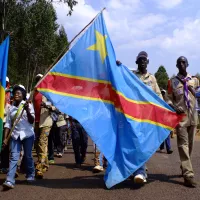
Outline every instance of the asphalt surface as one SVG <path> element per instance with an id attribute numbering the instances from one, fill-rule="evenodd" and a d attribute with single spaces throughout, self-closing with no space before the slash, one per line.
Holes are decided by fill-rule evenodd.
<path id="1" fill-rule="evenodd" d="M 156 153 L 150 160 L 147 165 L 148 167 L 148 182 L 143 188 L 138 188 L 135 186 L 130 178 L 120 184 L 109 190 L 106 190 L 103 179 L 103 173 L 97 174 L 92 174 L 93 162 L 93 149 L 91 143 L 88 149 L 87 162 L 89 163 L 85 166 L 83 166 L 81 170 L 74 170 L 74 156 L 71 149 L 67 150 L 63 158 L 56 158 L 56 164 L 51 166 L 50 167 L 43 180 L 37 180 L 31 185 L 26 183 L 24 175 L 22 173 L 17 179 L 15 189 L 7 191 L 0 191 L 0 200 L 42 200 L 44 199 L 49 200 L 53 199 L 58 200 L 82 200 L 121 199 L 144 200 L 200 200 L 200 137 L 197 136 L 193 153 L 193 167 L 196 175 L 196 179 L 199 184 L 198 188 L 188 188 L 183 185 L 183 180 L 180 175 L 180 165 L 178 153 L 176 146 L 176 138 L 172 139 L 172 145 L 174 152 L 171 156 L 165 153 Z M 0 175 L 0 184 L 2 184 L 5 179 L 5 175 Z"/>

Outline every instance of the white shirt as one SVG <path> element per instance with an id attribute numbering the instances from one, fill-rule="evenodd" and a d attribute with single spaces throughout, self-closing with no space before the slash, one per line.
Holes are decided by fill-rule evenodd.
<path id="1" fill-rule="evenodd" d="M 11 135 L 11 137 L 15 140 L 17 140 L 20 136 L 20 140 L 31 137 L 33 134 L 34 136 L 34 131 L 33 124 L 30 124 L 28 121 L 28 119 L 26 111 L 24 110 L 23 114 L 17 125 L 15 127 Z M 7 128 L 11 129 L 13 124 L 12 123 L 14 119 L 16 113 L 19 107 L 12 105 L 8 110 L 7 116 L 6 118 L 6 122 L 4 127 Z M 33 117 L 35 117 L 33 106 L 30 103 L 29 106 L 30 112 Z M 25 103 L 25 101 L 22 101 L 19 106 Z M 21 111 L 18 116 L 18 117 L 20 116 L 22 111 Z"/>

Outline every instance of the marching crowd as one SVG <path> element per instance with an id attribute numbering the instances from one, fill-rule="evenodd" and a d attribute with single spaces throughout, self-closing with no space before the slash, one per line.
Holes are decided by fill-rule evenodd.
<path id="1" fill-rule="evenodd" d="M 3 142 L 3 149 L 1 153 L 1 166 L 0 164 L 1 173 L 7 174 L 3 187 L 9 189 L 14 188 L 15 183 L 15 179 L 20 171 L 25 171 L 27 181 L 32 182 L 37 178 L 42 179 L 44 174 L 48 169 L 50 165 L 55 163 L 54 158 L 55 149 L 57 158 L 62 158 L 68 142 L 72 142 L 75 158 L 75 162 L 76 168 L 80 168 L 82 164 L 86 161 L 86 157 L 88 142 L 88 137 L 86 132 L 79 122 L 75 119 L 61 112 L 44 96 L 35 89 L 28 95 L 24 86 L 15 84 L 12 88 L 7 77 L 6 84 L 4 129 Z M 165 101 L 179 114 L 185 114 L 183 119 L 176 128 L 177 140 L 177 144 L 181 163 L 180 167 L 185 185 L 191 187 L 196 187 L 196 182 L 194 178 L 194 173 L 191 161 L 194 139 L 197 130 L 198 118 L 198 106 L 199 100 L 197 95 L 200 91 L 199 82 L 197 78 L 187 73 L 188 61 L 184 56 L 178 57 L 176 65 L 179 71 L 177 75 L 168 81 L 167 91 L 159 88 L 155 77 L 146 70 L 149 63 L 148 54 L 143 51 L 138 54 L 136 59 L 136 63 L 138 67 L 137 71 L 133 71 L 141 81 L 152 89 L 159 97 Z M 102 172 L 107 166 L 107 162 L 105 158 L 94 144 L 94 164 L 93 173 Z M 133 173 L 134 181 L 137 184 L 144 184 L 147 180 L 147 167 L 144 165 Z M 170 143 L 170 135 L 160 147 L 162 153 L 165 145 L 168 154 L 173 153 Z M 37 155 L 37 161 L 34 162 L 32 154 L 34 148 Z M 35 79 L 38 83 L 44 75 L 38 74 Z M 117 66 L 120 68 L 121 62 L 117 60 Z"/>

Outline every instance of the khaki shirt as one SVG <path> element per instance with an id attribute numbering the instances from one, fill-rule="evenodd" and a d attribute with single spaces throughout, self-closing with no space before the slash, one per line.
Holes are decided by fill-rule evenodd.
<path id="1" fill-rule="evenodd" d="M 57 127 L 60 127 L 66 125 L 67 123 L 65 119 L 65 118 L 64 114 L 59 114 L 58 117 L 58 119 L 56 123 Z"/>
<path id="2" fill-rule="evenodd" d="M 189 90 L 188 98 L 190 101 L 190 107 L 189 109 L 187 108 L 184 96 L 184 85 L 175 77 L 168 82 L 168 104 L 172 104 L 176 106 L 176 107 L 180 107 L 184 110 L 186 115 L 180 123 L 179 125 L 182 127 L 187 127 L 193 125 L 197 125 L 198 123 L 198 117 L 196 107 L 196 99 L 190 91 Z M 196 78 L 192 78 L 189 74 L 186 76 L 192 79 L 187 82 L 188 86 L 190 86 L 195 90 L 199 83 Z M 180 75 L 180 74 L 177 75 L 180 79 L 185 78 Z"/>
<path id="3" fill-rule="evenodd" d="M 49 109 L 45 108 L 42 107 L 41 109 L 40 120 L 39 127 L 41 128 L 46 127 L 50 127 L 48 128 L 52 127 L 53 121 L 51 117 L 51 113 Z M 47 102 L 47 98 L 43 96 L 42 97 L 42 102 L 46 103 Z"/>
<path id="4" fill-rule="evenodd" d="M 156 78 L 151 74 L 147 72 L 145 75 L 140 73 L 139 71 L 134 71 L 135 75 L 145 84 L 151 88 L 161 99 L 163 99 L 160 89 L 158 86 Z"/>

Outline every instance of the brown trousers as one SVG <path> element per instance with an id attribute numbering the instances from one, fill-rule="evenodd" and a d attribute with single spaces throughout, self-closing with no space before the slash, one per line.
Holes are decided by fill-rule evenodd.
<path id="1" fill-rule="evenodd" d="M 44 127 L 40 129 L 40 134 L 38 139 L 37 148 L 38 161 L 36 167 L 37 170 L 40 171 L 44 171 L 44 167 L 45 169 L 49 167 L 48 160 L 48 139 L 49 133 L 51 129 L 51 128 L 48 127 Z"/>
<path id="2" fill-rule="evenodd" d="M 186 177 L 194 177 L 194 173 L 191 161 L 191 157 L 193 148 L 194 139 L 196 132 L 196 126 L 190 126 L 188 127 L 179 127 L 176 129 L 177 133 L 177 144 L 180 158 L 181 162 L 182 172 L 183 170 L 183 176 Z"/>

